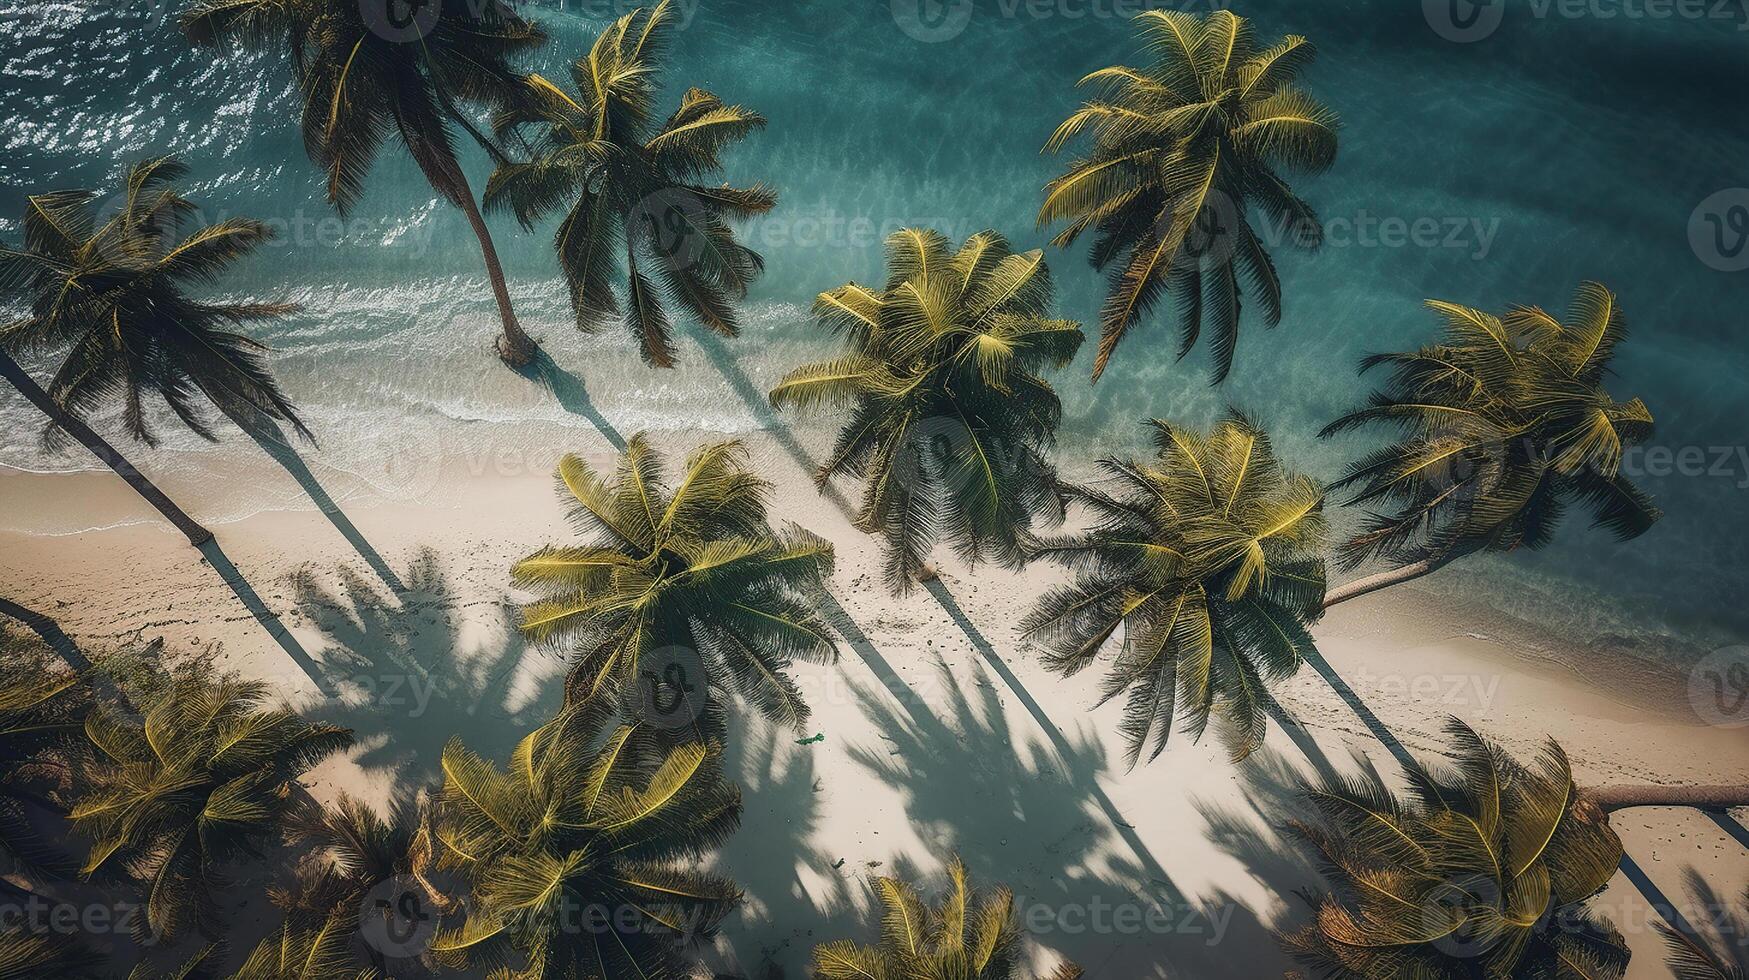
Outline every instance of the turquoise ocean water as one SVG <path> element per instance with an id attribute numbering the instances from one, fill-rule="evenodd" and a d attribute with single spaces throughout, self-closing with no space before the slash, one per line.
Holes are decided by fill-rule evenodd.
<path id="1" fill-rule="evenodd" d="M 1577 639 L 1628 637 L 1650 656 L 1680 657 L 1749 636 L 1749 435 L 1748 272 L 1721 272 L 1729 257 L 1690 238 L 1703 202 L 1720 215 L 1748 199 L 1749 134 L 1749 25 L 1741 2 L 1686 4 L 1660 18 L 1634 0 L 1519 2 L 1458 12 L 1499 19 L 1491 34 L 1465 43 L 1441 0 L 1233 0 L 1265 37 L 1301 32 L 1322 52 L 1306 81 L 1345 121 L 1340 160 L 1329 174 L 1298 184 L 1332 229 L 1332 242 L 1316 256 L 1277 250 L 1286 296 L 1285 322 L 1273 334 L 1248 321 L 1230 383 L 1212 390 L 1201 353 L 1179 364 L 1167 316 L 1131 335 L 1098 387 L 1086 384 L 1091 349 L 1066 377 L 1065 464 L 1137 445 L 1146 416 L 1206 423 L 1232 403 L 1268 422 L 1288 459 L 1330 477 L 1366 440 L 1318 443 L 1316 429 L 1366 392 L 1353 370 L 1362 353 L 1420 343 L 1436 329 L 1418 303 L 1429 296 L 1494 309 L 1520 302 L 1562 309 L 1578 281 L 1597 278 L 1619 292 L 1634 334 L 1617 359 L 1616 394 L 1644 397 L 1659 419 L 1658 446 L 1690 450 L 1689 464 L 1642 475 L 1669 515 L 1649 536 L 1622 546 L 1573 515 L 1560 543 L 1541 553 L 1475 560 L 1443 584 L 1552 621 Z M 299 298 L 307 311 L 264 332 L 283 381 L 323 440 L 321 466 L 368 475 L 384 432 L 437 431 L 448 450 L 582 441 L 588 423 L 488 358 L 495 320 L 472 237 L 401 156 L 384 155 L 358 213 L 336 224 L 292 124 L 298 109 L 282 62 L 191 52 L 152 0 L 0 0 L 0 217 L 0 238 L 12 236 L 24 195 L 41 189 L 102 185 L 133 158 L 174 151 L 194 165 L 193 189 L 213 218 L 248 213 L 280 223 L 287 239 L 238 271 L 228 291 Z M 731 155 L 728 179 L 776 186 L 781 208 L 744 231 L 769 263 L 729 352 L 756 385 L 821 349 L 805 313 L 817 290 L 881 274 L 880 234 L 907 224 L 931 224 L 955 238 L 991 226 L 1027 248 L 1046 244 L 1032 217 L 1057 162 L 1038 149 L 1077 100 L 1074 81 L 1093 68 L 1133 59 L 1132 0 L 983 0 L 960 4 L 905 0 L 685 0 L 664 104 L 695 84 L 766 113 L 771 125 Z M 624 333 L 578 336 L 553 277 L 549 229 L 525 235 L 510 220 L 493 220 L 522 319 L 619 429 L 746 431 L 762 423 L 702 349 L 687 345 L 682 370 L 661 374 L 641 368 Z M 33 471 L 89 468 L 77 453 L 43 454 L 27 405 L 0 392 L 0 464 Z M 602 0 L 535 12 L 554 38 L 535 68 L 558 73 L 621 6 Z M 1080 252 L 1051 252 L 1063 315 L 1095 322 L 1102 284 Z M 143 464 L 224 474 L 226 455 L 260 453 L 240 436 L 214 448 L 174 435 Z M 1439 229 L 1418 243 L 1391 239 L 1386 219 Z M 233 517 L 266 503 L 237 492 Z M 29 526 L 30 515 L 0 512 L 0 526 Z M 476 153 L 469 167 L 478 189 L 488 168 Z"/>

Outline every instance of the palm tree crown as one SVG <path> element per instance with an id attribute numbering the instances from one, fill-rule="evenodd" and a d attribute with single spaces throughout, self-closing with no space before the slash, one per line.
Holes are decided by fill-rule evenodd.
<path id="1" fill-rule="evenodd" d="M 787 671 L 794 657 L 821 664 L 836 660 L 836 647 L 815 603 L 833 562 L 831 545 L 797 527 L 774 533 L 765 514 L 770 485 L 747 468 L 745 447 L 734 441 L 707 445 L 691 454 L 676 484 L 664 483 L 662 459 L 642 434 L 632 438 L 609 481 L 575 455 L 562 459 L 557 476 L 561 495 L 572 502 L 571 521 L 591 540 L 584 545 L 547 547 L 515 565 L 515 583 L 543 597 L 523 610 L 523 631 L 535 641 L 567 641 L 579 651 L 569 687 L 573 700 L 595 701 L 629 692 L 628 684 L 650 668 L 651 652 L 679 646 L 696 654 L 714 686 L 737 692 L 774 719 L 800 726 L 809 709 Z M 681 722 L 696 719 L 696 710 L 680 717 Z M 681 678 L 677 683 L 696 684 L 699 678 Z"/>
<path id="2" fill-rule="evenodd" d="M 86 874 L 123 872 L 148 883 L 147 920 L 155 934 L 177 935 L 193 913 L 203 933 L 212 925 L 210 893 L 224 864 L 250 854 L 272 833 L 292 805 L 291 792 L 299 776 L 330 755 L 352 745 L 349 730 L 305 721 L 286 708 L 265 708 L 266 686 L 226 678 L 215 681 L 192 674 L 175 677 L 137 724 L 104 707 L 86 717 L 86 734 L 100 756 L 92 784 L 71 812 L 76 829 L 93 839 Z"/>
<path id="3" fill-rule="evenodd" d="M 183 31 L 194 44 L 210 46 L 231 42 L 252 50 L 288 50 L 303 99 L 301 129 L 309 157 L 324 170 L 328 200 L 344 215 L 362 195 L 364 182 L 385 138 L 398 136 L 433 187 L 454 205 L 471 200 L 456 154 L 450 126 L 461 126 L 492 152 L 496 150 L 474 129 L 463 107 L 473 104 L 500 106 L 520 92 L 521 76 L 512 65 L 513 58 L 539 47 L 546 39 L 541 29 L 517 16 L 511 4 L 492 2 L 409 5 L 414 16 L 403 25 L 393 17 L 396 4 L 341 0 L 194 0 L 181 16 Z"/>
<path id="4" fill-rule="evenodd" d="M 1412 352 L 1371 355 L 1362 368 L 1390 367 L 1390 379 L 1364 406 L 1327 426 L 1325 435 L 1375 424 L 1393 427 L 1401 439 L 1355 463 L 1336 487 L 1354 487 L 1354 502 L 1393 505 L 1391 512 L 1373 514 L 1362 534 L 1344 548 L 1343 559 L 1353 566 L 1378 556 L 1399 564 L 1445 559 L 1480 549 L 1537 548 L 1550 541 L 1571 499 L 1589 505 L 1599 525 L 1626 539 L 1647 531 L 1661 515 L 1650 499 L 1621 472 L 1625 451 L 1652 436 L 1654 419 L 1641 399 L 1618 403 L 1603 386 L 1610 360 L 1626 332 L 1617 298 L 1602 285 L 1587 282 L 1578 289 L 1565 323 L 1536 307 L 1516 307 L 1502 316 L 1435 300 L 1427 304 L 1447 322 L 1444 341 Z"/>
<path id="5" fill-rule="evenodd" d="M 738 243 L 727 221 L 767 213 L 776 203 L 775 194 L 760 185 L 744 189 L 700 183 L 721 170 L 720 153 L 765 124 L 762 116 L 695 87 L 687 92 L 672 115 L 657 125 L 654 106 L 662 54 L 673 23 L 672 3 L 664 0 L 652 9 L 632 11 L 600 34 L 588 54 L 570 66 L 575 95 L 536 74 L 527 78 L 524 96 L 495 120 L 500 135 L 530 130 L 533 159 L 505 163 L 492 175 L 483 197 L 487 209 L 509 207 L 527 228 L 544 216 L 563 211 L 554 243 L 580 328 L 590 332 L 621 313 L 611 284 L 622 255 L 627 275 L 625 316 L 647 363 L 670 368 L 674 362 L 669 315 L 650 277 L 657 278 L 671 300 L 712 330 L 734 337 L 739 328 L 731 301 L 741 299 L 762 268 L 761 257 Z"/>
<path id="6" fill-rule="evenodd" d="M 889 541 L 888 578 L 900 590 L 919 572 L 938 537 L 947 537 L 969 561 L 989 559 L 1015 567 L 1023 561 L 1022 540 L 1034 520 L 1061 518 L 1054 470 L 1046 457 L 1061 418 L 1061 400 L 1038 372 L 1069 364 L 1084 338 L 1078 322 L 1047 318 L 1054 289 L 1041 251 L 1014 253 L 1002 237 L 991 230 L 971 235 L 955 253 L 946 238 L 931 230 L 904 229 L 887 241 L 889 277 L 883 290 L 850 283 L 818 296 L 814 310 L 822 325 L 843 337 L 844 356 L 791 371 L 769 394 L 774 407 L 848 404 L 851 413 L 817 481 L 845 472 L 867 479 L 858 523 Z"/>
<path id="7" fill-rule="evenodd" d="M 1129 692 L 1123 724 L 1132 766 L 1151 745 L 1150 761 L 1166 747 L 1176 712 L 1194 737 L 1200 737 L 1213 713 L 1220 716 L 1235 757 L 1242 758 L 1263 741 L 1271 698 L 1265 683 L 1291 676 L 1313 644 L 1306 626 L 1320 616 L 1326 581 L 1322 551 L 1327 530 L 1319 485 L 1282 469 L 1266 433 L 1236 414 L 1204 434 L 1155 420 L 1156 454 L 1152 461 L 1103 461 L 1113 488 L 1083 487 L 1072 491 L 1094 522 L 1085 532 L 1039 543 L 1034 552 L 1076 572 L 1075 583 L 1050 590 L 1023 623 L 1023 631 L 1049 644 L 1048 666 L 1069 675 L 1093 663 L 1109 641 L 1119 644 L 1104 689 L 1106 701 Z"/>
<path id="8" fill-rule="evenodd" d="M 1411 797 L 1394 797 L 1376 773 L 1348 783 L 1318 787 L 1307 794 L 1316 816 L 1293 825 L 1319 857 L 1335 891 L 1317 898 L 1315 923 L 1282 938 L 1288 951 L 1320 976 L 1356 980 L 1408 976 L 1455 980 L 1482 976 L 1524 978 L 1621 977 L 1628 958 L 1621 936 L 1593 918 L 1583 903 L 1605 887 L 1617 869 L 1623 846 L 1600 810 L 1584 801 L 1576 789 L 1566 755 L 1552 740 L 1532 764 L 1522 765 L 1454 719 L 1447 728 L 1456 769 L 1439 777 L 1411 771 Z"/>
<path id="9" fill-rule="evenodd" d="M 1281 287 L 1273 262 L 1250 219 L 1254 207 L 1293 244 L 1311 249 L 1321 243 L 1322 229 L 1312 209 L 1293 192 L 1278 171 L 1322 172 L 1337 155 L 1337 121 L 1334 113 L 1292 84 L 1315 55 L 1307 39 L 1293 35 L 1260 49 L 1248 21 L 1222 9 L 1204 17 L 1176 11 L 1148 11 L 1139 15 L 1151 61 L 1143 70 L 1114 65 L 1084 77 L 1103 92 L 1065 120 L 1045 148 L 1055 152 L 1086 131 L 1092 134 L 1092 148 L 1048 185 L 1038 223 L 1068 222 L 1054 242 L 1065 247 L 1091 228 L 1096 236 L 1091 255 L 1095 268 L 1113 267 L 1110 291 L 1101 313 L 1102 338 L 1093 374 L 1096 381 L 1123 335 L 1166 294 L 1178 302 L 1182 358 L 1195 344 L 1207 318 L 1217 383 L 1228 374 L 1237 342 L 1243 277 L 1272 327 L 1281 318 Z"/>
<path id="10" fill-rule="evenodd" d="M 431 950 L 443 964 L 505 969 L 503 976 L 522 978 L 569 977 L 585 980 L 682 975 L 685 944 L 707 936 L 740 895 L 732 883 L 713 875 L 685 870 L 680 866 L 723 843 L 739 824 L 740 792 L 721 778 L 718 751 L 695 742 L 673 748 L 652 767 L 626 752 L 633 731 L 623 726 L 601 738 L 573 708 L 525 738 L 513 752 L 508 771 L 501 771 L 453 740 L 443 754 L 444 783 L 437 834 L 444 866 L 457 867 L 475 885 L 465 923 L 437 934 Z"/>
<path id="11" fill-rule="evenodd" d="M 896 878 L 876 878 L 875 891 L 883 910 L 881 942 L 875 947 L 860 946 L 846 939 L 816 946 L 812 972 L 820 980 L 1022 980 L 1021 934 L 1014 921 L 1013 896 L 1006 887 L 980 894 L 971 889 L 964 864 L 955 856 L 949 867 L 949 890 L 935 909 L 926 908 L 912 886 Z M 1043 980 L 1076 980 L 1083 974 L 1074 964 L 1064 964 Z"/>
<path id="12" fill-rule="evenodd" d="M 206 439 L 216 440 L 197 403 L 203 397 L 240 425 L 262 416 L 291 423 L 306 439 L 310 436 L 267 368 L 262 345 L 233 328 L 294 313 L 296 304 L 277 302 L 208 303 L 188 296 L 186 289 L 215 285 L 226 269 L 273 238 L 271 229 L 257 220 L 237 218 L 190 229 L 199 208 L 170 185 L 188 173 L 183 163 L 156 157 L 129 167 L 118 193 L 105 204 L 94 191 L 76 190 L 35 195 L 27 199 L 21 249 L 0 249 L 0 294 L 16 297 L 29 309 L 28 317 L 0 325 L 0 346 L 13 350 L 67 350 L 66 357 L 47 387 L 49 396 L 68 413 L 81 419 L 100 403 L 119 396 L 128 433 L 151 446 L 156 442 L 144 399 L 156 392 L 184 424 Z"/>

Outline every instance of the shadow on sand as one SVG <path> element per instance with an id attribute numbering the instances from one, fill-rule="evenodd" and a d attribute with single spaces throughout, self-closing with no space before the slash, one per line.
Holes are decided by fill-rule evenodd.
<path id="1" fill-rule="evenodd" d="M 558 683 L 524 684 L 527 649 L 508 606 L 497 616 L 492 632 L 476 650 L 464 650 L 457 601 L 431 551 L 425 551 L 409 565 L 399 607 L 386 600 L 361 574 L 346 566 L 339 568 L 337 589 L 324 588 L 308 570 L 294 580 L 297 601 L 329 644 L 322 652 L 323 666 L 337 693 L 332 701 L 309 710 L 310 715 L 353 729 L 357 736 L 356 761 L 359 766 L 392 781 L 396 798 L 439 777 L 441 751 L 453 735 L 487 758 L 505 758 L 520 738 L 552 715 L 559 701 Z"/>
<path id="2" fill-rule="evenodd" d="M 564 410 L 588 420 L 618 451 L 624 451 L 628 442 L 597 408 L 581 379 L 561 367 L 543 350 L 537 350 L 533 360 L 518 373 L 546 387 Z"/>

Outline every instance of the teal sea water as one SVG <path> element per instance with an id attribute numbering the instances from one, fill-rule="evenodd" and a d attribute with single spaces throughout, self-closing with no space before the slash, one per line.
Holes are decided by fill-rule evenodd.
<path id="1" fill-rule="evenodd" d="M 1332 242 L 1316 256 L 1278 249 L 1287 313 L 1273 334 L 1247 321 L 1231 381 L 1213 390 L 1202 354 L 1177 363 L 1167 316 L 1131 335 L 1098 387 L 1086 384 L 1091 348 L 1066 377 L 1065 465 L 1136 446 L 1150 415 L 1206 423 L 1232 403 L 1268 422 L 1289 459 L 1317 476 L 1332 477 L 1366 439 L 1319 443 L 1315 431 L 1366 392 L 1354 369 L 1363 353 L 1421 343 L 1437 328 L 1419 302 L 1430 296 L 1493 309 L 1529 302 L 1560 310 L 1578 281 L 1596 278 L 1618 291 L 1634 334 L 1617 359 L 1616 394 L 1644 397 L 1659 419 L 1658 446 L 1690 453 L 1640 475 L 1669 515 L 1649 536 L 1622 546 L 1573 515 L 1559 544 L 1539 553 L 1477 559 L 1440 581 L 1518 613 L 1547 617 L 1576 639 L 1630 637 L 1650 656 L 1682 657 L 1749 636 L 1749 442 L 1748 272 L 1727 272 L 1731 228 L 1709 247 L 1699 206 L 1749 205 L 1749 175 L 1749 21 L 1740 2 L 1688 4 L 1661 18 L 1638 2 L 1504 2 L 1491 35 L 1461 44 L 1440 0 L 1233 0 L 1265 37 L 1304 33 L 1322 52 L 1306 81 L 1344 120 L 1341 156 L 1331 173 L 1298 184 L 1330 226 Z M 280 222 L 287 238 L 239 271 L 228 291 L 300 299 L 306 312 L 264 332 L 280 376 L 324 442 L 312 461 L 368 476 L 386 433 L 426 432 L 449 452 L 508 446 L 559 452 L 589 437 L 588 422 L 488 358 L 496 324 L 475 246 L 460 216 L 439 205 L 406 159 L 385 154 L 357 214 L 336 224 L 292 124 L 298 108 L 282 62 L 191 52 L 150 0 L 0 0 L 0 213 L 7 238 L 27 192 L 106 183 L 127 160 L 174 151 L 194 165 L 193 189 L 214 218 L 245 213 Z M 728 178 L 775 185 L 783 203 L 745 236 L 769 261 L 730 353 L 756 385 L 822 349 L 805 314 L 815 292 L 881 274 L 880 234 L 906 224 L 931 224 L 955 238 L 990 226 L 1027 248 L 1046 244 L 1032 217 L 1058 162 L 1038 150 L 1078 97 L 1072 83 L 1090 69 L 1130 60 L 1136 50 L 1124 0 L 980 0 L 965 4 L 877 0 L 684 0 L 665 103 L 695 84 L 766 113 L 771 125 L 732 154 Z M 577 335 L 553 276 L 549 228 L 532 235 L 493 220 L 521 317 L 618 429 L 741 431 L 763 424 L 702 348 L 687 345 L 682 370 L 660 374 L 642 368 L 623 332 Z M 44 455 L 22 400 L 0 394 L 0 464 L 31 471 L 88 468 L 77 454 Z M 536 68 L 557 74 L 616 10 L 611 2 L 535 11 L 554 38 Z M 1103 283 L 1079 251 L 1050 253 L 1063 314 L 1094 323 Z M 226 456 L 260 453 L 241 436 L 213 448 L 176 435 L 142 458 L 148 469 L 196 468 L 222 476 Z M 1386 219 L 1438 229 L 1415 243 L 1391 238 Z M 477 190 L 489 168 L 476 153 L 469 166 Z M 236 492 L 237 515 L 268 503 Z M 0 514 L 4 526 L 28 525 L 28 515 Z"/>

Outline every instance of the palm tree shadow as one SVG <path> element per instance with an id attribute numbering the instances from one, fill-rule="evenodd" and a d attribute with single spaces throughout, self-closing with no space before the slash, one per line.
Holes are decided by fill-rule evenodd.
<path id="1" fill-rule="evenodd" d="M 767 398 L 746 374 L 720 337 L 707 330 L 695 329 L 690 333 L 707 357 L 756 418 L 804 472 L 813 475 L 820 466 L 771 407 Z M 1073 757 L 1067 741 L 988 640 L 963 612 L 945 584 L 936 578 L 924 584 L 962 632 L 1023 704 L 1062 756 L 1062 763 L 1069 765 Z M 1117 829 L 1150 877 L 1171 884 L 1168 875 L 1096 781 L 1086 788 L 1105 812 L 1113 827 Z M 821 488 L 821 493 L 855 525 L 855 508 L 829 483 Z M 885 686 L 903 703 L 910 704 L 916 696 L 900 694 L 891 682 Z M 895 676 L 893 680 L 899 688 L 905 687 Z"/>
<path id="2" fill-rule="evenodd" d="M 360 767 L 387 776 L 401 797 L 438 776 L 442 749 L 456 735 L 489 759 L 506 756 L 520 738 L 550 715 L 558 700 L 557 685 L 543 683 L 531 694 L 518 684 L 528 649 L 506 608 L 497 638 L 478 651 L 464 651 L 458 627 L 458 603 L 430 549 L 410 563 L 399 607 L 389 604 L 365 578 L 348 566 L 339 568 L 339 587 L 330 592 L 306 569 L 293 581 L 299 602 L 328 642 L 321 656 L 338 692 L 336 698 L 310 713 L 353 729 L 358 738 L 355 760 Z"/>
<path id="3" fill-rule="evenodd" d="M 719 938 L 718 948 L 732 960 L 720 969 L 751 977 L 802 975 L 813 946 L 835 937 L 852 907 L 850 870 L 833 867 L 837 858 L 816 848 L 813 838 L 819 826 L 819 796 L 823 789 L 810 751 L 792 744 L 793 731 L 747 715 L 739 737 L 729 740 L 725 750 L 725 772 L 742 786 L 745 829 L 724 846 L 718 862 L 745 892 L 744 901 Z"/>
<path id="4" fill-rule="evenodd" d="M 544 349 L 538 349 L 530 363 L 518 372 L 541 384 L 551 391 L 561 407 L 566 411 L 586 419 L 620 452 L 627 448 L 627 441 L 597 408 L 581 379 L 559 366 Z"/>
<path id="5" fill-rule="evenodd" d="M 332 698 L 338 693 L 326 676 L 320 664 L 310 656 L 290 633 L 221 548 L 215 537 L 198 546 L 201 554 L 250 613 L 306 675 L 325 697 Z"/>
<path id="6" fill-rule="evenodd" d="M 281 465 L 375 573 L 397 594 L 405 590 L 399 578 L 324 488 L 276 421 L 258 412 L 254 417 L 238 420 L 239 427 L 254 440 L 267 455 Z"/>
<path id="7" fill-rule="evenodd" d="M 1716 961 L 1716 966 L 1726 967 L 1729 972 L 1722 975 L 1740 977 L 1749 976 L 1749 888 L 1742 893 L 1735 907 L 1692 867 L 1684 873 L 1684 886 L 1689 898 L 1688 907 L 1706 913 L 1704 931 L 1692 939 Z"/>
<path id="8" fill-rule="evenodd" d="M 0 597 L 0 614 L 13 619 L 30 629 L 74 671 L 84 673 L 91 671 L 93 664 L 53 618 L 7 599 Z"/>
<path id="9" fill-rule="evenodd" d="M 1160 977 L 1171 976 L 1268 975 L 1264 972 L 1225 972 L 1233 959 L 1230 945 L 1242 937 L 1246 943 L 1267 931 L 1248 908 L 1227 896 L 1191 902 L 1164 877 L 1121 856 L 1127 836 L 1089 791 L 1108 764 L 1101 744 L 1085 735 L 1023 740 L 1009 725 L 995 684 L 978 664 L 969 689 L 937 658 L 938 679 L 948 705 L 942 715 L 904 716 L 853 684 L 882 740 L 877 746 L 853 746 L 850 757 L 904 797 L 907 816 L 939 860 L 957 852 L 976 881 L 1012 887 L 1019 921 L 1035 940 L 1086 968 L 1089 976 Z"/>

